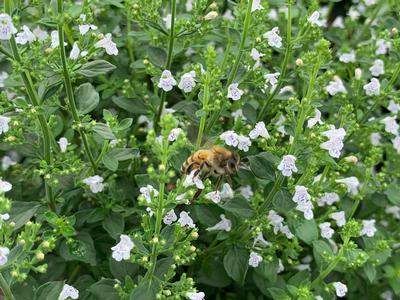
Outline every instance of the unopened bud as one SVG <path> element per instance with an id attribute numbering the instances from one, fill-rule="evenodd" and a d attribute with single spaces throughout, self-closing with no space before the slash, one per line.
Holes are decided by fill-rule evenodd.
<path id="1" fill-rule="evenodd" d="M 299 66 L 303 65 L 303 60 L 300 58 L 296 59 L 296 62 L 295 62 L 297 66 Z"/>
<path id="2" fill-rule="evenodd" d="M 362 76 L 362 70 L 360 68 L 356 68 L 355 71 L 355 78 L 356 80 L 360 80 Z"/>

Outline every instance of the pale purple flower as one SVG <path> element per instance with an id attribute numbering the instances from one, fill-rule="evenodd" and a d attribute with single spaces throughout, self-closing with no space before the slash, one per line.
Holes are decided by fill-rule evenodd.
<path id="1" fill-rule="evenodd" d="M 282 228 L 284 219 L 278 214 L 273 210 L 271 209 L 268 214 L 267 218 L 273 227 L 273 230 L 276 235 L 281 229 Z"/>
<path id="2" fill-rule="evenodd" d="M 128 235 L 124 234 L 120 235 L 120 242 L 111 248 L 112 252 L 112 258 L 116 260 L 116 261 L 129 260 L 130 258 L 130 253 L 132 249 L 133 249 L 135 245 L 131 239 Z"/>
<path id="3" fill-rule="evenodd" d="M 373 77 L 369 83 L 364 85 L 363 88 L 368 96 L 373 96 L 373 95 L 377 96 L 380 95 L 380 83 L 378 79 L 374 78 Z"/>
<path id="4" fill-rule="evenodd" d="M 146 187 L 141 187 L 140 190 L 141 195 L 144 197 L 147 203 L 151 203 L 152 199 L 152 197 L 158 197 L 159 193 L 153 186 L 148 184 Z"/>
<path id="5" fill-rule="evenodd" d="M 254 194 L 252 190 L 251 186 L 247 185 L 246 186 L 242 186 L 238 188 L 239 193 L 246 199 L 249 200 L 253 197 Z"/>
<path id="6" fill-rule="evenodd" d="M 281 171 L 283 176 L 288 177 L 292 176 L 293 173 L 297 173 L 299 171 L 298 170 L 295 164 L 296 160 L 296 157 L 292 155 L 284 155 L 279 165 L 278 166 L 278 170 Z"/>
<path id="7" fill-rule="evenodd" d="M 314 127 L 317 124 L 323 124 L 322 120 L 321 119 L 321 112 L 317 109 L 315 109 L 315 116 L 309 119 L 308 119 L 307 123 L 307 127 L 310 128 Z"/>
<path id="8" fill-rule="evenodd" d="M 173 129 L 172 129 L 168 136 L 168 141 L 173 142 L 175 141 L 182 132 L 182 129 L 180 128 L 175 128 Z"/>
<path id="9" fill-rule="evenodd" d="M 9 192 L 12 188 L 12 184 L 7 181 L 3 180 L 0 177 L 0 193 L 2 193 Z"/>
<path id="10" fill-rule="evenodd" d="M 356 51 L 352 50 L 351 51 L 347 53 L 343 53 L 339 56 L 339 60 L 342 62 L 346 63 L 355 62 L 356 60 L 355 52 Z"/>
<path id="11" fill-rule="evenodd" d="M 172 90 L 173 86 L 175 86 L 177 83 L 173 76 L 169 70 L 164 70 L 161 75 L 160 80 L 158 84 L 158 87 L 163 89 L 166 92 L 168 92 Z"/>
<path id="12" fill-rule="evenodd" d="M 170 225 L 177 220 L 177 216 L 172 208 L 164 217 L 163 220 L 164 224 L 169 225 Z"/>
<path id="13" fill-rule="evenodd" d="M 5 247 L 0 247 L 0 266 L 2 266 L 6 264 L 8 260 L 8 256 L 10 252 L 9 248 Z M 1 30 L 1 26 L 0 28 Z"/>
<path id="14" fill-rule="evenodd" d="M 376 43 L 376 46 L 377 48 L 375 52 L 376 55 L 383 55 L 387 54 L 388 50 L 390 46 L 390 44 L 383 39 L 378 39 Z"/>
<path id="15" fill-rule="evenodd" d="M 188 212 L 182 211 L 179 216 L 178 223 L 179 223 L 181 227 L 187 226 L 194 229 L 195 225 L 191 217 L 190 217 Z"/>
<path id="16" fill-rule="evenodd" d="M 266 84 L 271 84 L 269 85 L 274 86 L 276 85 L 278 81 L 278 77 L 280 76 L 280 73 L 278 72 L 274 73 L 266 74 L 262 77 L 264 77 L 266 81 Z"/>
<path id="17" fill-rule="evenodd" d="M 387 107 L 390 112 L 394 114 L 397 114 L 400 110 L 400 104 L 397 103 L 392 100 L 390 100 L 388 107 Z"/>
<path id="18" fill-rule="evenodd" d="M 341 179 L 336 180 L 337 183 L 341 183 L 346 185 L 347 189 L 347 193 L 348 192 L 353 195 L 357 195 L 360 184 L 360 183 L 357 177 L 351 176 L 353 177 L 349 177 Z"/>
<path id="19" fill-rule="evenodd" d="M 263 260 L 263 257 L 255 252 L 252 251 L 250 254 L 248 264 L 249 262 L 249 266 L 256 268 Z"/>
<path id="20" fill-rule="evenodd" d="M 103 191 L 104 187 L 103 180 L 104 180 L 101 176 L 97 175 L 86 178 L 86 179 L 83 180 L 84 183 L 89 186 L 90 190 L 94 193 L 97 193 Z"/>
<path id="21" fill-rule="evenodd" d="M 220 193 L 221 199 L 232 199 L 234 196 L 234 192 L 229 184 L 230 183 L 224 183 L 223 185 Z"/>
<path id="22" fill-rule="evenodd" d="M 239 140 L 239 136 L 232 130 L 230 130 L 223 133 L 219 136 L 221 140 L 223 140 L 224 141 L 226 145 L 235 147 L 238 146 Z"/>
<path id="23" fill-rule="evenodd" d="M 222 214 L 220 215 L 221 221 L 214 225 L 214 226 L 207 228 L 207 231 L 220 231 L 222 230 L 228 232 L 231 230 L 232 226 L 232 222 L 228 219 L 226 218 L 224 214 Z"/>
<path id="24" fill-rule="evenodd" d="M 104 48 L 107 54 L 110 55 L 118 55 L 118 48 L 117 48 L 115 43 L 112 41 L 112 37 L 111 33 L 107 33 L 104 37 L 104 38 L 97 42 L 95 45 L 96 48 Z"/>
<path id="25" fill-rule="evenodd" d="M 375 226 L 376 220 L 372 219 L 370 220 L 363 220 L 362 223 L 362 228 L 360 232 L 361 235 L 364 235 L 368 237 L 373 237 L 375 234 L 377 230 Z"/>
<path id="26" fill-rule="evenodd" d="M 36 40 L 36 37 L 29 28 L 29 27 L 25 25 L 21 28 L 23 29 L 21 32 L 17 33 L 15 40 L 17 44 L 25 45 L 25 44 L 29 43 L 29 44 Z"/>
<path id="27" fill-rule="evenodd" d="M 57 143 L 59 144 L 60 149 L 62 153 L 65 153 L 69 144 L 70 144 L 67 139 L 68 138 L 62 137 L 61 137 Z"/>
<path id="28" fill-rule="evenodd" d="M 380 143 L 381 137 L 380 133 L 376 132 L 372 132 L 374 133 L 371 133 L 370 138 L 371 144 L 374 146 L 378 146 Z"/>
<path id="29" fill-rule="evenodd" d="M 398 135 L 393 139 L 391 140 L 393 145 L 393 146 L 397 152 L 398 153 L 400 154 L 400 136 Z"/>
<path id="30" fill-rule="evenodd" d="M 222 200 L 221 193 L 218 191 L 212 191 L 214 192 L 210 192 L 205 195 L 205 198 L 212 201 L 213 202 L 217 204 Z"/>
<path id="31" fill-rule="evenodd" d="M 328 222 L 324 222 L 320 224 L 319 223 L 319 227 L 321 232 L 321 237 L 328 239 L 330 239 L 333 235 L 335 231 L 329 226 L 332 225 Z"/>
<path id="32" fill-rule="evenodd" d="M 0 135 L 4 133 L 8 132 L 9 128 L 9 123 L 11 119 L 8 117 L 4 116 L 0 116 Z"/>
<path id="33" fill-rule="evenodd" d="M 77 43 L 78 42 L 74 42 L 69 58 L 72 60 L 75 60 L 79 58 L 80 52 L 81 52 Z"/>
<path id="34" fill-rule="evenodd" d="M 319 20 L 320 16 L 320 12 L 319 11 L 315 11 L 308 17 L 307 21 L 308 19 L 308 21 L 311 25 L 321 27 L 323 25 L 321 21 Z"/>
<path id="35" fill-rule="evenodd" d="M 183 184 L 184 187 L 188 187 L 194 185 L 199 189 L 204 189 L 204 184 L 200 178 L 198 173 L 195 177 L 194 173 L 198 170 L 193 170 L 190 174 L 186 176 L 184 181 Z"/>
<path id="36" fill-rule="evenodd" d="M 334 192 L 325 192 L 317 201 L 318 206 L 322 207 L 326 205 L 330 206 L 334 203 L 339 201 L 340 200 L 339 195 Z"/>
<path id="37" fill-rule="evenodd" d="M 63 288 L 59 296 L 58 300 L 76 299 L 80 298 L 79 297 L 79 292 L 77 289 L 70 285 L 66 284 L 64 284 Z"/>
<path id="38" fill-rule="evenodd" d="M 205 298 L 205 293 L 203 292 L 187 292 L 186 295 L 190 300 L 204 300 Z"/>
<path id="39" fill-rule="evenodd" d="M 379 76 L 384 74 L 384 61 L 380 59 L 376 59 L 373 64 L 369 69 L 372 75 L 376 77 L 380 77 Z"/>
<path id="40" fill-rule="evenodd" d="M 267 139 L 271 137 L 270 136 L 264 122 L 262 121 L 257 123 L 256 123 L 255 127 L 250 131 L 249 136 L 251 139 L 255 139 L 259 137 L 260 136 Z"/>
<path id="41" fill-rule="evenodd" d="M 244 91 L 238 88 L 238 83 L 233 83 L 228 86 L 228 90 L 227 97 L 235 101 L 239 100 L 243 94 L 244 92 Z"/>
<path id="42" fill-rule="evenodd" d="M 80 34 L 83 35 L 84 35 L 90 30 L 96 30 L 99 28 L 95 25 L 91 24 L 83 24 L 78 26 Z"/>
<path id="43" fill-rule="evenodd" d="M 268 41 L 269 46 L 279 48 L 283 47 L 282 46 L 282 39 L 279 35 L 279 29 L 278 27 L 274 27 L 273 29 L 263 34 L 263 37 L 267 39 Z"/>
<path id="44" fill-rule="evenodd" d="M 14 26 L 12 22 L 12 18 L 7 14 L 3 13 L 1 14 L 0 15 L 0 40 L 10 40 L 13 34 L 17 33 L 17 29 Z"/>
<path id="45" fill-rule="evenodd" d="M 238 149 L 243 151 L 246 152 L 248 151 L 250 146 L 251 146 L 251 141 L 249 137 L 244 136 L 240 135 L 239 137 L 238 135 L 238 143 L 237 147 Z"/>
<path id="46" fill-rule="evenodd" d="M 346 94 L 347 92 L 342 80 L 341 80 L 339 76 L 334 76 L 333 80 L 329 82 L 328 86 L 326 88 L 327 92 L 332 96 L 334 96 L 339 93 L 343 93 Z"/>
<path id="47" fill-rule="evenodd" d="M 251 12 L 253 12 L 257 10 L 262 10 L 263 8 L 263 6 L 261 4 L 261 0 L 253 0 L 252 5 Z"/>
<path id="48" fill-rule="evenodd" d="M 348 289 L 346 285 L 340 282 L 334 282 L 333 285 L 335 289 L 336 293 L 337 296 L 340 297 L 345 297 L 346 293 L 347 293 Z"/>
<path id="49" fill-rule="evenodd" d="M 46 31 L 42 30 L 38 25 L 33 31 L 33 34 L 36 36 L 37 40 L 42 41 L 46 40 L 49 36 L 49 35 Z"/>
<path id="50" fill-rule="evenodd" d="M 193 71 L 183 74 L 177 87 L 187 93 L 191 92 L 195 86 L 196 85 L 195 76 L 196 76 L 195 71 Z"/>
<path id="51" fill-rule="evenodd" d="M 9 167 L 14 165 L 18 163 L 11 158 L 11 157 L 6 155 L 6 156 L 3 157 L 1 161 L 1 169 L 4 171 L 9 170 L 7 169 L 11 168 Z"/>
<path id="52" fill-rule="evenodd" d="M 385 131 L 392 134 L 397 135 L 399 130 L 399 125 L 396 120 L 396 117 L 394 116 L 388 116 L 381 120 L 380 123 L 383 123 L 385 126 Z M 1 129 L 0 130 L 1 133 Z M 0 127 L 1 128 L 1 125 Z"/>
<path id="53" fill-rule="evenodd" d="M 329 215 L 331 219 L 333 219 L 336 223 L 338 227 L 343 227 L 346 223 L 345 215 L 344 211 L 338 211 L 340 212 L 336 212 L 332 213 Z"/>

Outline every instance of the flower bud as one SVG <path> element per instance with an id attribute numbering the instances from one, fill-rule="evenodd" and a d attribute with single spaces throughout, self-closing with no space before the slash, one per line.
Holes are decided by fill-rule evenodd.
<path id="1" fill-rule="evenodd" d="M 297 58 L 295 63 L 296 63 L 297 66 L 299 66 L 303 65 L 303 60 L 301 58 Z"/>
<path id="2" fill-rule="evenodd" d="M 210 12 L 205 16 L 204 17 L 205 20 L 211 20 L 215 19 L 218 15 L 219 14 L 215 11 L 212 11 Z"/>
<path id="3" fill-rule="evenodd" d="M 44 259 L 45 256 L 44 256 L 43 252 L 39 251 L 41 252 L 37 252 L 35 255 L 36 259 L 40 261 Z"/>
<path id="4" fill-rule="evenodd" d="M 362 70 L 360 68 L 356 68 L 355 71 L 355 78 L 356 80 L 360 80 L 362 76 Z"/>
<path id="5" fill-rule="evenodd" d="M 352 155 L 350 156 L 348 156 L 343 159 L 346 161 L 346 162 L 356 164 L 358 162 L 358 158 L 356 156 Z"/>

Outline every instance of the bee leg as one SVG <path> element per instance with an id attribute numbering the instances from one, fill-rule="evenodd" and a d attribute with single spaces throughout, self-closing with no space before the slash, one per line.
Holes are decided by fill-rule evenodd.
<path id="1" fill-rule="evenodd" d="M 222 175 L 218 177 L 216 184 L 216 190 L 219 190 L 220 185 L 222 181 L 223 176 Z"/>
<path id="2" fill-rule="evenodd" d="M 198 189 L 197 191 L 190 202 L 191 205 L 194 201 L 198 199 L 201 194 L 203 190 L 202 189 Z"/>
<path id="3" fill-rule="evenodd" d="M 227 175 L 226 178 L 226 180 L 231 187 L 232 187 L 233 184 L 231 176 Z"/>

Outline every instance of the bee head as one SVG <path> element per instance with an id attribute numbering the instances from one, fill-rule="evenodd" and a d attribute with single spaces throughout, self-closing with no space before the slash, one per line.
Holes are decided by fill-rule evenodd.
<path id="1" fill-rule="evenodd" d="M 227 168 L 229 172 L 230 173 L 232 174 L 237 172 L 238 170 L 239 165 L 240 161 L 240 156 L 236 153 L 232 152 L 232 154 L 230 158 L 227 163 Z"/>

